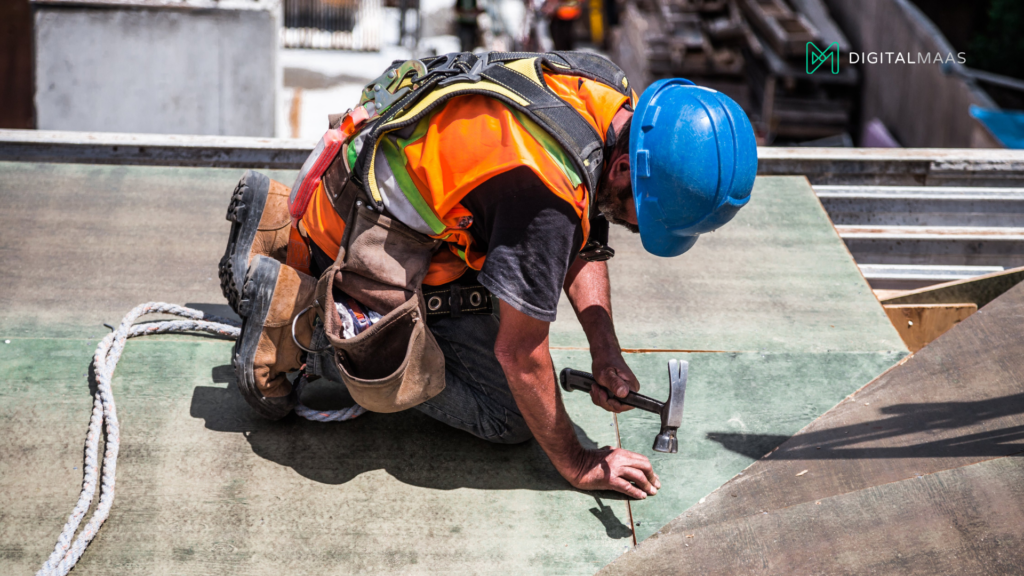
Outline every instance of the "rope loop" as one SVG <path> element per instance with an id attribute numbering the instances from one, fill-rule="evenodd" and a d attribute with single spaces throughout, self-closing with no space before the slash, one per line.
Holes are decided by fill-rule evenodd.
<path id="1" fill-rule="evenodd" d="M 58 539 L 53 551 L 35 576 L 65 576 L 72 569 L 109 515 L 113 503 L 117 461 L 120 445 L 120 429 L 111 384 L 113 374 L 128 338 L 158 334 L 193 332 L 201 332 L 232 339 L 238 339 L 241 327 L 237 322 L 183 306 L 160 302 L 149 302 L 135 307 L 122 319 L 121 323 L 101 340 L 93 357 L 93 364 L 97 387 L 86 438 L 82 488 L 79 499 L 72 511 Z M 301 417 L 318 422 L 334 422 L 350 420 L 365 413 L 365 409 L 357 404 L 341 410 L 317 411 L 298 403 L 294 411 Z M 149 314 L 167 314 L 186 319 L 135 324 L 139 318 Z M 88 522 L 77 537 L 73 539 L 95 496 L 98 482 L 100 491 L 99 501 Z M 105 436 L 105 448 L 101 468 L 98 464 L 99 443 L 101 435 Z"/>

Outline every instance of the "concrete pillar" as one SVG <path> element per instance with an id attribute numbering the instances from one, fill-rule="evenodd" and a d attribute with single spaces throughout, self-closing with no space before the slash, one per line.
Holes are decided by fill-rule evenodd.
<path id="1" fill-rule="evenodd" d="M 35 61 L 37 125 L 38 129 L 272 137 L 275 131 L 276 100 L 281 79 L 277 56 L 281 8 L 276 2 L 218 2 L 187 0 L 170 6 L 149 0 L 83 3 L 66 0 L 35 1 Z"/>

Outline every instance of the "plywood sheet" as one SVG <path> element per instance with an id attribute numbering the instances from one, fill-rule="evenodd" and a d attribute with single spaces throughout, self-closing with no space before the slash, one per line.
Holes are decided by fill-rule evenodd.
<path id="1" fill-rule="evenodd" d="M 814 511 L 818 501 L 848 497 L 880 517 L 870 527 L 854 521 L 842 528 L 843 538 L 862 546 L 865 558 L 895 566 L 904 558 L 942 557 L 953 563 L 949 572 L 977 573 L 970 554 L 957 556 L 961 542 L 948 540 L 949 554 L 939 553 L 934 542 L 894 550 L 888 543 L 876 554 L 869 542 L 907 543 L 918 530 L 903 521 L 917 516 L 941 524 L 929 507 L 972 505 L 981 519 L 959 525 L 965 542 L 1000 542 L 998 533 L 987 532 L 1004 511 L 1013 517 L 1018 499 L 1002 493 L 1000 486 L 1015 482 L 1024 448 L 1024 341 L 1020 338 L 1024 320 L 1024 285 L 1018 285 L 920 351 L 847 398 L 790 439 L 657 531 L 657 535 L 609 568 L 608 574 L 651 570 L 670 565 L 702 565 L 700 559 L 684 559 L 690 534 L 704 529 L 744 531 L 740 525 L 790 510 Z M 781 550 L 793 558 L 809 555 L 834 560 L 835 565 L 809 565 L 806 571 L 836 573 L 848 568 L 842 554 L 853 552 L 832 549 L 840 527 L 818 524 L 814 517 L 793 514 L 781 524 L 757 525 L 777 540 L 766 547 L 763 565 L 789 566 L 767 558 Z M 1007 461 L 972 479 L 973 490 L 986 495 L 986 502 L 957 501 L 954 491 L 925 504 L 903 503 L 913 491 L 878 492 L 873 489 L 933 476 L 938 483 L 975 473 L 958 469 L 1001 459 Z M 770 426 L 763 431 L 721 437 L 724 445 L 774 438 Z M 934 565 L 906 564 L 897 573 L 914 573 L 910 568 L 934 571 Z M 1002 573 L 999 553 L 989 557 L 992 573 Z M 789 534 L 805 534 L 808 542 L 792 544 Z M 731 540 L 737 558 L 748 551 Z M 870 564 L 864 564 L 851 572 L 864 574 Z M 876 493 L 892 500 L 869 501 Z M 903 516 L 886 516 L 888 509 L 898 510 Z M 1020 545 L 1014 540 L 1000 550 Z"/>
<path id="2" fill-rule="evenodd" d="M 199 304 L 222 315 L 231 315 L 220 291 L 217 269 L 231 224 L 223 219 L 230 196 L 243 170 L 227 169 L 107 166 L 0 162 L 0 259 L 6 267 L 0 277 L 0 331 L 9 336 L 96 337 L 108 332 L 101 323 L 116 323 L 128 310 L 140 303 L 150 301 Z M 290 186 L 295 172 L 266 171 Z"/>
<path id="3" fill-rule="evenodd" d="M 692 249 L 678 258 L 664 259 L 645 253 L 638 237 L 613 226 L 611 243 L 617 255 L 609 261 L 616 326 L 622 347 L 636 349 L 794 352 L 865 351 L 903 351 L 904 347 L 805 178 L 799 177 L 758 177 L 750 201 L 731 222 L 713 233 L 703 235 Z M 574 322 L 557 322 L 552 328 L 552 345 L 586 347 L 586 339 Z M 559 309 L 559 320 L 572 319 L 572 310 L 565 301 Z"/>
<path id="4" fill-rule="evenodd" d="M 627 360 L 641 380 L 644 393 L 662 400 L 668 395 L 667 359 L 677 358 L 689 361 L 689 378 L 682 426 L 679 430 L 679 454 L 660 454 L 652 452 L 652 442 L 660 427 L 660 420 L 655 415 L 635 410 L 618 415 L 621 446 L 651 457 L 664 486 L 656 496 L 630 503 L 638 542 L 644 539 L 812 421 L 820 414 L 900 360 L 904 353 L 863 353 L 798 354 L 755 353 L 739 354 L 659 354 L 630 355 Z"/>
<path id="5" fill-rule="evenodd" d="M 892 323 L 911 352 L 916 352 L 977 311 L 978 306 L 973 303 L 957 303 L 955 304 L 887 304 L 883 306 Z"/>
<path id="6" fill-rule="evenodd" d="M 632 546 L 626 503 L 614 495 L 574 491 L 557 473 L 534 441 L 518 446 L 493 446 L 414 412 L 389 415 L 369 414 L 350 422 L 326 424 L 303 421 L 291 416 L 275 424 L 258 418 L 235 391 L 227 342 L 195 337 L 189 341 L 130 341 L 113 382 L 122 428 L 116 499 L 111 516 L 75 570 L 75 574 L 296 574 L 300 573 L 369 574 L 590 574 Z M 77 497 L 81 481 L 82 447 L 92 401 L 85 377 L 96 341 L 73 339 L 14 339 L 0 347 L 0 458 L 0 574 L 33 573 L 46 558 Z M 588 410 L 589 396 L 567 397 L 567 406 L 586 445 L 615 444 L 615 428 L 610 414 Z"/>
<path id="7" fill-rule="evenodd" d="M 703 574 L 889 574 L 929 576 L 935 574 L 1020 574 L 1024 568 L 1024 539 L 1019 528 L 1024 522 L 1024 458 L 1003 458 L 878 486 L 692 530 L 672 538 L 656 538 L 599 572 L 602 576 L 647 574 L 668 575 Z"/>
<path id="8" fill-rule="evenodd" d="M 1024 280 L 1024 267 L 988 274 L 965 280 L 954 281 L 927 287 L 908 292 L 902 292 L 896 296 L 887 298 L 882 298 L 883 304 L 931 304 L 971 302 L 980 307 L 984 306 L 1017 284 Z"/>

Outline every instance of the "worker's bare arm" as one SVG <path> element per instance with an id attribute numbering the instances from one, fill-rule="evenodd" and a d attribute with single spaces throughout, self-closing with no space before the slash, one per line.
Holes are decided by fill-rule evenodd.
<path id="1" fill-rule="evenodd" d="M 502 301 L 500 305 L 501 321 L 495 347 L 495 354 L 502 366 L 516 402 L 533 434 L 561 475 L 577 488 L 591 490 L 612 489 L 638 499 L 656 493 L 660 483 L 646 457 L 621 449 L 604 448 L 597 450 L 586 450 L 580 445 L 571 421 L 565 410 L 556 382 L 549 350 L 548 335 L 549 324 L 526 315 Z"/>
<path id="2" fill-rule="evenodd" d="M 564 289 L 588 338 L 592 359 L 592 372 L 601 386 L 591 388 L 591 395 L 594 403 L 611 412 L 622 412 L 633 408 L 617 401 L 615 397 L 624 398 L 630 390 L 639 391 L 639 382 L 623 359 L 613 324 L 608 273 L 606 262 L 586 262 L 578 257 L 567 272 Z M 614 396 L 607 393 L 610 389 Z"/>

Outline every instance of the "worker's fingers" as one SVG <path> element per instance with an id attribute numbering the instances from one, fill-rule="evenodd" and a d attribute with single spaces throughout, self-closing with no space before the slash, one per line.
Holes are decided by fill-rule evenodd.
<path id="1" fill-rule="evenodd" d="M 639 391 L 640 387 L 640 384 L 637 378 L 628 365 L 624 365 L 622 369 L 619 370 L 620 375 L 626 382 L 629 389 L 635 392 Z"/>
<path id="2" fill-rule="evenodd" d="M 591 396 L 594 404 L 610 412 L 619 413 L 632 409 L 632 407 L 621 403 L 613 397 L 609 395 L 608 391 L 601 386 L 591 386 Z"/>
<path id="3" fill-rule="evenodd" d="M 648 481 L 656 488 L 660 489 L 661 485 L 660 480 L 654 471 L 651 463 L 645 456 L 631 452 L 623 450 L 628 456 L 627 456 L 630 466 L 641 471 L 646 476 Z"/>
<path id="4" fill-rule="evenodd" d="M 620 477 L 630 481 L 640 489 L 646 493 L 652 495 L 657 494 L 657 489 L 649 480 L 645 473 L 637 469 L 630 466 L 623 466 L 618 472 Z"/>
<path id="5" fill-rule="evenodd" d="M 629 371 L 624 362 L 619 361 L 594 366 L 594 377 L 598 384 L 603 387 L 616 397 L 625 397 L 628 393 L 630 389 L 628 379 L 624 378 L 622 370 Z"/>
<path id="6" fill-rule="evenodd" d="M 644 492 L 636 487 L 626 480 L 620 477 L 613 477 L 609 482 L 611 488 L 635 499 L 645 499 L 648 494 Z"/>

